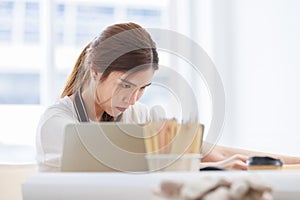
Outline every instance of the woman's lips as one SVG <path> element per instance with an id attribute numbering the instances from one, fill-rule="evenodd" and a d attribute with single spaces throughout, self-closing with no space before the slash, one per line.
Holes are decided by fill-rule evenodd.
<path id="1" fill-rule="evenodd" d="M 121 107 L 117 107 L 115 108 L 121 112 L 123 112 L 128 108 Z"/>

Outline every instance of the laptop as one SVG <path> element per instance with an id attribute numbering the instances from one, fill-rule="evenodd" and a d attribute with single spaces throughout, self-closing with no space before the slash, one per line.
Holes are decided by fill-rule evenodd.
<path id="1" fill-rule="evenodd" d="M 149 170 L 145 156 L 146 151 L 143 136 L 143 129 L 142 125 L 134 124 L 126 124 L 119 122 L 102 122 L 100 123 L 82 123 L 70 124 L 66 126 L 65 131 L 63 150 L 61 162 L 61 171 L 66 172 L 111 172 L 115 171 L 126 172 L 145 172 Z"/>

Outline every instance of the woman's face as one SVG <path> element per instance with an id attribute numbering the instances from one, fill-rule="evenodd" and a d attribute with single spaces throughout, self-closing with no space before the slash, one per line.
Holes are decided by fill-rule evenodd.
<path id="1" fill-rule="evenodd" d="M 98 105 L 106 112 L 112 116 L 117 116 L 121 113 L 125 111 L 130 105 L 134 105 L 136 101 L 140 99 L 146 87 L 150 85 L 155 70 L 151 67 L 144 70 L 131 73 L 122 72 L 116 71 L 111 72 L 107 78 L 103 81 L 99 81 L 97 86 L 96 97 L 96 105 Z"/>

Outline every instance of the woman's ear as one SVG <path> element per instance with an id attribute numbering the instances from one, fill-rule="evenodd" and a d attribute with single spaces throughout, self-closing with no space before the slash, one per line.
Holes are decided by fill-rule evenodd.
<path id="1" fill-rule="evenodd" d="M 91 75 L 92 79 L 96 81 L 100 80 L 101 76 L 101 73 L 98 72 L 92 69 L 91 71 Z"/>

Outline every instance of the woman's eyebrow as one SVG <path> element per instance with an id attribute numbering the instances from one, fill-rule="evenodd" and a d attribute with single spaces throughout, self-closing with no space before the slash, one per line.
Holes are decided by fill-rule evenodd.
<path id="1" fill-rule="evenodd" d="M 151 85 L 153 83 L 149 83 L 143 86 L 141 87 L 147 87 Z"/>
<path id="2" fill-rule="evenodd" d="M 119 78 L 121 81 L 129 84 L 134 86 L 138 86 L 137 85 L 126 80 L 121 78 Z"/>
<path id="3" fill-rule="evenodd" d="M 137 87 L 137 85 L 131 82 L 121 78 L 119 79 L 124 82 L 134 86 Z M 151 85 L 152 83 L 151 82 L 147 84 L 141 87 L 146 87 Z"/>

